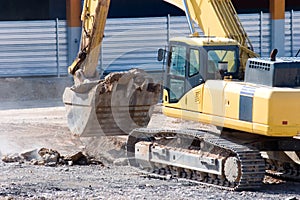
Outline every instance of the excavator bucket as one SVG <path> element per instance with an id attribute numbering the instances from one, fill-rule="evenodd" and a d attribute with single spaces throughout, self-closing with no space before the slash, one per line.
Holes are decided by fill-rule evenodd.
<path id="1" fill-rule="evenodd" d="M 63 97 L 63 101 L 67 111 L 68 126 L 72 133 L 79 135 L 82 137 L 99 136 L 105 136 L 126 135 L 130 133 L 133 129 L 147 126 L 150 120 L 154 105 L 158 102 L 160 94 L 161 87 L 159 83 L 155 83 L 153 79 L 142 70 L 137 69 L 133 69 L 126 72 L 115 72 L 106 76 L 104 80 L 93 82 L 89 82 L 68 88 L 66 88 Z"/>

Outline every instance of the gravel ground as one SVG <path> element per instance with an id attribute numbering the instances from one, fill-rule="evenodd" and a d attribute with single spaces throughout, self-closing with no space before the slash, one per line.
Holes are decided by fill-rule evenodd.
<path id="1" fill-rule="evenodd" d="M 295 183 L 286 183 L 278 185 L 264 185 L 260 191 L 253 191 L 231 192 L 207 187 L 182 181 L 151 179 L 143 177 L 139 171 L 127 166 L 113 166 L 111 165 L 103 167 L 97 166 L 68 166 L 50 167 L 14 164 L 7 164 L 1 163 L 0 181 L 1 179 L 0 197 L 6 197 L 6 199 L 299 199 L 299 184 Z"/>
<path id="2" fill-rule="evenodd" d="M 83 150 L 95 156 L 104 161 L 105 165 L 73 166 L 60 166 L 52 167 L 31 165 L 27 163 L 5 163 L 0 160 L 0 199 L 300 199 L 300 183 L 290 182 L 282 182 L 278 184 L 263 184 L 261 190 L 255 191 L 231 192 L 172 179 L 164 180 L 146 178 L 137 170 L 128 166 L 123 166 L 125 153 L 122 145 L 127 137 L 95 138 L 81 139 L 71 134 L 67 127 L 65 113 L 61 100 L 46 100 L 42 99 L 36 100 L 30 99 L 19 101 L 17 96 L 13 96 L 14 101 L 1 101 L 0 108 L 0 155 L 19 153 L 29 150 L 42 148 L 42 147 L 55 149 L 62 154 L 71 154 Z M 161 114 L 158 109 L 151 120 L 150 127 L 195 128 L 211 128 L 213 127 L 166 117 Z M 17 79 L 18 83 L 23 81 Z"/>

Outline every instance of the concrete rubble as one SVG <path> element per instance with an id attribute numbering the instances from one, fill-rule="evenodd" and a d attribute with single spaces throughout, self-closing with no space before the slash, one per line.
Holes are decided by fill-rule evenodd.
<path id="1" fill-rule="evenodd" d="M 2 157 L 2 161 L 6 163 L 12 163 L 16 162 L 23 163 L 28 163 L 34 165 L 41 165 L 54 167 L 58 165 L 66 165 L 70 166 L 75 165 L 100 165 L 104 166 L 104 164 L 100 161 L 89 155 L 81 151 L 71 155 L 67 155 L 65 156 L 61 155 L 58 151 L 51 149 L 46 148 L 42 148 L 38 150 L 36 149 L 24 152 L 24 153 L 17 154 L 5 155 Z"/>

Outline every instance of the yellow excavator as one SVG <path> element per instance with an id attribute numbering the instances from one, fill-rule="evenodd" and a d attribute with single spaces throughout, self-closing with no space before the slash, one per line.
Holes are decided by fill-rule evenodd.
<path id="1" fill-rule="evenodd" d="M 240 22 L 230 0 L 164 0 L 186 11 L 191 32 L 189 36 L 170 39 L 168 50 L 159 50 L 158 57 L 159 61 L 166 57 L 166 71 L 162 95 L 164 115 L 172 117 L 212 124 L 219 128 L 220 132 L 188 129 L 176 130 L 146 128 L 150 118 L 153 107 L 159 99 L 161 85 L 155 82 L 142 71 L 136 69 L 126 72 L 109 74 L 103 81 L 98 79 L 96 69 L 99 50 L 103 36 L 105 22 L 110 1 L 101 0 L 97 1 L 85 0 L 82 17 L 83 27 L 81 46 L 78 57 L 69 68 L 70 73 L 74 75 L 75 86 L 66 89 L 63 97 L 68 113 L 68 122 L 71 131 L 82 136 L 117 135 L 129 134 L 127 142 L 127 152 L 130 164 L 143 170 L 151 176 L 181 178 L 202 184 L 230 190 L 256 189 L 260 187 L 266 173 L 283 178 L 300 180 L 300 103 L 300 58 L 276 58 L 276 50 L 273 50 L 270 58 L 258 58 L 252 50 L 251 43 Z M 194 31 L 193 20 L 202 29 L 205 35 L 201 36 Z"/>

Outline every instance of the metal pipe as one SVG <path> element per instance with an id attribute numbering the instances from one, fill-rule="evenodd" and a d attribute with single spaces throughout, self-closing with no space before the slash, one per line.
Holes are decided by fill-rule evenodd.
<path id="1" fill-rule="evenodd" d="M 261 10 L 260 15 L 260 56 L 262 56 L 263 52 L 263 13 Z"/>
<path id="2" fill-rule="evenodd" d="M 291 25 L 290 29 L 291 27 L 291 56 L 293 56 L 294 44 L 293 39 L 294 41 L 294 29 L 293 31 L 294 27 L 294 12 L 292 9 L 290 15 L 291 19 L 289 20 L 291 20 L 290 25 Z"/>
<path id="3" fill-rule="evenodd" d="M 194 34 L 195 32 L 195 30 L 192 19 L 191 18 L 187 3 L 187 1 L 185 0 L 183 0 L 183 3 L 184 7 L 187 20 L 191 34 Z"/>
<path id="4" fill-rule="evenodd" d="M 60 77 L 60 65 L 59 61 L 60 63 L 59 56 L 59 52 L 60 54 L 59 47 L 59 22 L 57 17 L 56 19 L 56 54 L 57 70 L 57 77 Z"/>
<path id="5" fill-rule="evenodd" d="M 167 17 L 167 44 L 169 44 L 170 38 L 170 14 L 168 14 Z"/>

